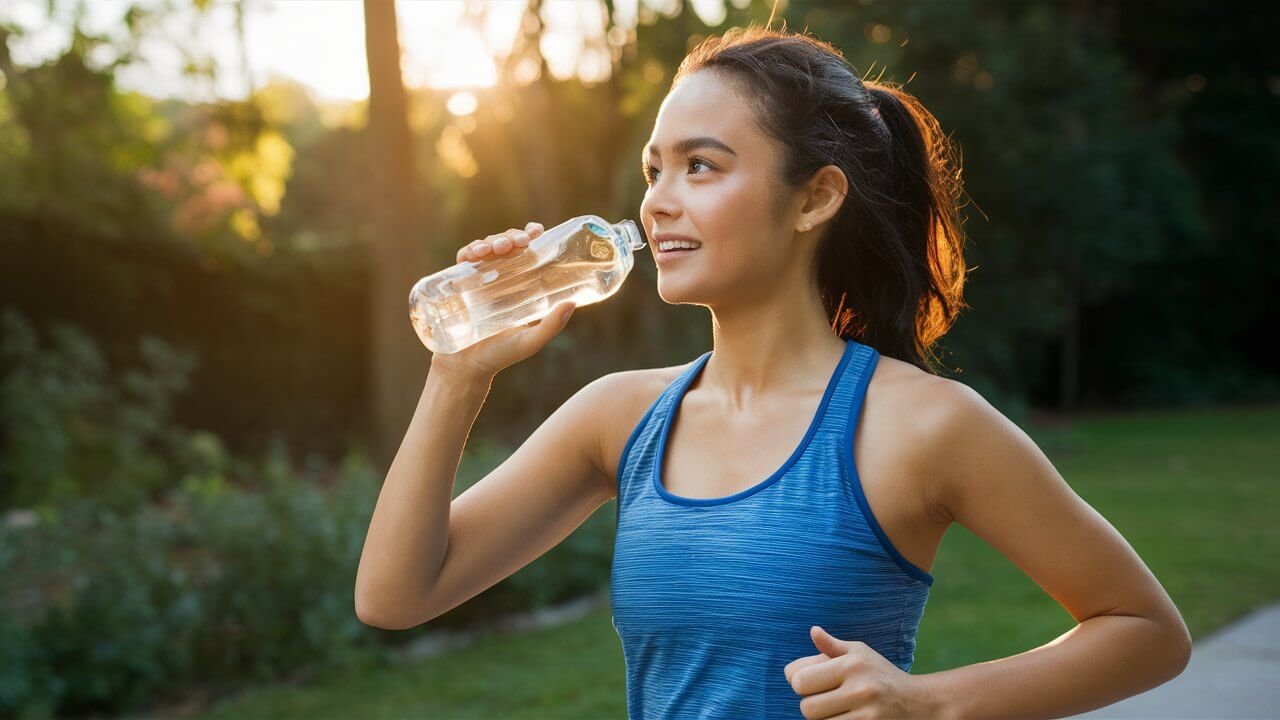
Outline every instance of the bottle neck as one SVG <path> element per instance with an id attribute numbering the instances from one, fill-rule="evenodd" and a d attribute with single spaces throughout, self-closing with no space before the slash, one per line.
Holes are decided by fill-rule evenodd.
<path id="1" fill-rule="evenodd" d="M 633 251 L 645 248 L 647 245 L 634 221 L 630 220 L 625 220 L 611 225 L 623 240 Z"/>

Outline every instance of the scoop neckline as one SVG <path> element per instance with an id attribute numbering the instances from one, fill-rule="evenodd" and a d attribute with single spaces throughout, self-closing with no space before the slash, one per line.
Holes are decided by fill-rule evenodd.
<path id="1" fill-rule="evenodd" d="M 666 449 L 675 417 L 689 388 L 704 368 L 712 353 L 708 351 L 699 358 L 678 387 L 662 422 L 656 458 L 652 475 L 652 483 L 658 495 L 670 503 L 691 506 L 711 506 L 728 504 L 742 500 L 765 489 L 781 479 L 803 454 L 816 432 L 842 375 L 853 354 L 857 341 L 847 338 L 842 357 L 832 372 L 821 400 L 802 439 L 783 464 L 765 479 L 739 492 L 726 496 L 711 498 L 693 498 L 677 495 L 666 490 L 663 484 L 663 467 L 665 463 Z"/>

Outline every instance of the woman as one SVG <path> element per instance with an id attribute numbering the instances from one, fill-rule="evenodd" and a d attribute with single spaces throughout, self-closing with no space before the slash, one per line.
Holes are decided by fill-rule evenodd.
<path id="1" fill-rule="evenodd" d="M 1167 593 L 1117 531 L 1074 493 L 1028 436 L 966 385 L 936 375 L 928 354 L 963 306 L 963 237 L 957 215 L 961 173 L 934 117 L 899 87 L 862 81 L 835 47 L 803 35 L 753 28 L 710 38 L 682 61 L 642 157 L 648 187 L 640 214 L 657 259 L 659 294 L 667 302 L 710 308 L 715 349 L 684 366 L 614 373 L 587 385 L 555 412 L 509 459 L 450 504 L 452 480 L 469 429 L 496 372 L 535 353 L 561 329 L 573 307 L 565 304 L 537 325 L 511 330 L 456 354 L 434 356 L 420 403 L 379 498 L 356 580 L 361 620 L 385 628 L 406 628 L 436 617 L 505 578 L 562 540 L 611 496 L 618 499 L 618 532 L 611 581 L 614 623 L 623 644 L 630 718 L 1058 717 L 1104 706 L 1180 674 L 1190 655 L 1190 635 Z M 944 532 L 957 521 L 1000 550 L 1074 616 L 1079 625 L 1053 642 L 1013 657 L 927 675 L 910 675 L 917 630 L 933 579 L 929 569 Z M 542 230 L 534 223 L 463 247 L 458 260 L 519 250 Z"/>

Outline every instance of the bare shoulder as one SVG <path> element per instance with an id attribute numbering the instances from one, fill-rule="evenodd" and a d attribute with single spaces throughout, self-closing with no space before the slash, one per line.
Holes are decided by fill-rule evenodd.
<path id="1" fill-rule="evenodd" d="M 899 407 L 899 416 L 928 424 L 937 421 L 943 416 L 957 411 L 960 405 L 973 401 L 976 392 L 961 382 L 929 373 L 910 363 L 886 356 L 881 356 L 869 387 L 867 402 L 872 402 L 871 394 L 873 390 L 879 396 L 877 401 L 884 405 Z M 900 412 L 907 408 L 911 412 Z"/>
<path id="2" fill-rule="evenodd" d="M 611 373 L 598 379 L 598 402 L 599 456 L 601 464 L 601 476 L 608 481 L 610 497 L 616 494 L 617 470 L 625 445 L 649 408 L 658 397 L 689 365 L 685 365 L 628 370 Z"/>
<path id="3" fill-rule="evenodd" d="M 905 403 L 912 411 L 909 415 L 935 422 L 944 417 L 956 412 L 961 412 L 975 402 L 985 402 L 977 392 L 962 382 L 927 372 L 910 363 L 881 355 L 874 378 L 877 388 L 897 403 Z"/>
<path id="4" fill-rule="evenodd" d="M 908 362 L 881 355 L 864 402 L 868 423 L 884 429 L 876 435 L 892 446 L 892 463 L 907 470 L 917 497 L 932 520 L 945 525 L 952 521 L 943 474 L 939 472 L 952 458 L 949 438 L 954 436 L 955 428 L 974 421 L 975 417 L 994 410 L 976 391 L 959 381 L 929 373 Z"/>

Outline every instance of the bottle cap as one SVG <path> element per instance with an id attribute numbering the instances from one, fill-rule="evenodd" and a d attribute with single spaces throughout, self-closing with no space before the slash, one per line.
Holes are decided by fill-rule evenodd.
<path id="1" fill-rule="evenodd" d="M 626 241 L 632 250 L 638 250 L 648 246 L 635 222 L 631 220 L 624 220 L 612 225 Z"/>

